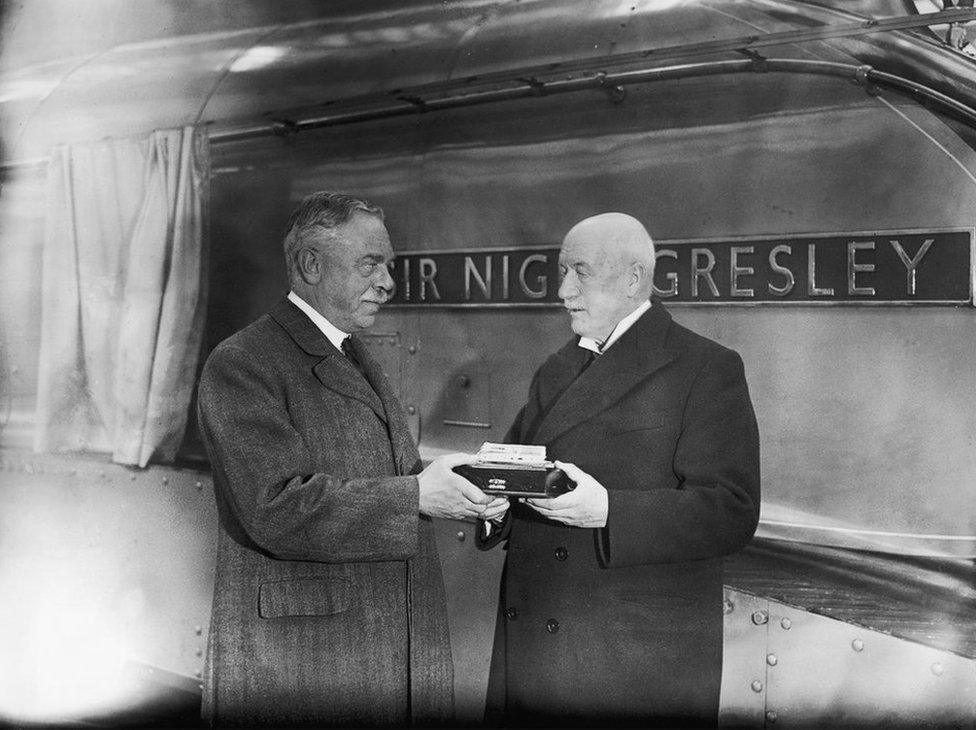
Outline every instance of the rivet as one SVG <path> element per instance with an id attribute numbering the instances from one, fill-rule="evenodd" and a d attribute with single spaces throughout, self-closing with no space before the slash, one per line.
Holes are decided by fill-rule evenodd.
<path id="1" fill-rule="evenodd" d="M 943 672 L 944 672 L 944 668 L 942 664 L 937 662 L 931 665 L 931 669 L 932 673 L 936 676 L 942 676 Z"/>
<path id="2" fill-rule="evenodd" d="M 202 630 L 203 632 L 202 626 L 198 625 L 196 625 L 194 630 L 197 635 L 202 635 Z"/>
<path id="3" fill-rule="evenodd" d="M 130 477 L 130 481 L 136 481 L 136 474 L 131 474 Z"/>
<path id="4" fill-rule="evenodd" d="M 202 671 L 200 670 L 196 670 L 195 672 L 195 676 L 198 678 L 202 677 Z M 202 690 L 202 686 L 201 684 L 201 688 Z"/>
<path id="5" fill-rule="evenodd" d="M 168 477 L 163 477 L 162 481 L 163 485 L 167 485 L 169 482 L 169 481 Z"/>
<path id="6" fill-rule="evenodd" d="M 769 666 L 777 666 L 778 660 L 775 654 L 770 654 L 766 656 L 766 661 Z"/>
<path id="7" fill-rule="evenodd" d="M 782 618 L 780 623 L 782 628 L 785 630 L 790 630 L 792 626 L 792 621 L 788 618 Z"/>
<path id="8" fill-rule="evenodd" d="M 414 345 L 412 345 L 408 347 L 408 353 L 412 355 L 417 353 L 417 347 Z"/>
<path id="9" fill-rule="evenodd" d="M 765 625 L 768 621 L 768 613 L 764 610 L 759 610 L 752 613 L 752 622 L 756 625 Z"/>
<path id="10" fill-rule="evenodd" d="M 456 533 L 456 537 L 459 542 L 461 542 L 465 541 L 466 537 L 466 535 L 464 531 L 459 531 Z"/>
<path id="11" fill-rule="evenodd" d="M 857 638 L 852 641 L 851 645 L 854 651 L 859 652 L 863 651 L 864 647 L 864 643 L 862 639 Z"/>
<path id="12" fill-rule="evenodd" d="M 734 609 L 734 603 L 728 599 L 723 600 L 723 609 L 725 614 L 729 614 L 733 613 Z"/>
<path id="13" fill-rule="evenodd" d="M 195 483 L 195 487 L 198 489 L 202 489 L 203 485 L 202 481 L 196 481 Z"/>
<path id="14" fill-rule="evenodd" d="M 409 415 L 415 415 L 417 410 L 415 406 L 412 405 L 408 406 L 407 411 Z"/>
<path id="15" fill-rule="evenodd" d="M 777 713 L 773 711 L 767 711 L 765 716 L 768 723 L 775 723 L 778 718 Z"/>
<path id="16" fill-rule="evenodd" d="M 751 687 L 754 692 L 758 693 L 762 692 L 763 688 L 763 684 L 760 680 L 755 680 L 751 683 Z"/>

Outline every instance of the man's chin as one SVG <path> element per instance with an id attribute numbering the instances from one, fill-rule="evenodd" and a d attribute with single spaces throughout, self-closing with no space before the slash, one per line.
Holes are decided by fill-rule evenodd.
<path id="1" fill-rule="evenodd" d="M 355 319 L 355 324 L 360 330 L 372 327 L 376 318 L 376 314 L 359 314 Z"/>
<path id="2" fill-rule="evenodd" d="M 578 322 L 576 318 L 571 319 L 571 328 L 574 333 L 579 336 L 584 337 L 588 336 L 585 331 L 585 327 Z"/>

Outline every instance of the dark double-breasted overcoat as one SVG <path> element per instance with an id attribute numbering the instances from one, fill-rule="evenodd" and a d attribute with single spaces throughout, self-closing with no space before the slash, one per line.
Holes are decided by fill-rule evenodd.
<path id="1" fill-rule="evenodd" d="M 452 667 L 443 584 L 430 521 L 418 513 L 418 454 L 396 397 L 377 363 L 361 345 L 356 346 L 363 374 L 329 341 L 297 307 L 286 299 L 267 315 L 220 344 L 206 361 L 199 389 L 199 419 L 212 464 L 219 514 L 218 558 L 205 683 L 205 712 L 218 722 L 256 726 L 427 723 L 449 719 L 452 711 Z"/>
<path id="2" fill-rule="evenodd" d="M 757 526 L 760 493 L 757 425 L 739 355 L 676 324 L 657 301 L 624 335 L 580 374 L 587 353 L 573 340 L 543 363 L 531 383 L 528 400 L 507 437 L 510 442 L 547 445 L 548 457 L 574 463 L 608 489 L 609 511 L 605 529 L 574 528 L 546 519 L 523 504 L 515 504 L 502 529 L 479 543 L 486 549 L 507 538 L 507 554 L 490 676 L 488 706 L 489 718 L 560 725 L 575 721 L 673 725 L 714 723 L 718 708 L 723 636 L 722 556 L 744 547 Z"/>

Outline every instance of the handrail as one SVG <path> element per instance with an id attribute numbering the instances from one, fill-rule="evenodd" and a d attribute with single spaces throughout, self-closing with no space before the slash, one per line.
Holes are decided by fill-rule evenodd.
<path id="1" fill-rule="evenodd" d="M 976 110 L 920 83 L 864 65 L 794 59 L 767 59 L 763 58 L 711 62 L 607 73 L 602 72 L 582 78 L 560 79 L 546 82 L 515 72 L 513 81 L 518 85 L 507 88 L 478 91 L 460 91 L 453 95 L 424 99 L 407 89 L 392 103 L 366 109 L 339 111 L 328 115 L 290 122 L 285 126 L 270 124 L 211 132 L 210 139 L 214 142 L 231 142 L 272 134 L 291 134 L 313 129 L 504 101 L 594 89 L 606 90 L 616 101 L 626 85 L 700 76 L 747 72 L 774 73 L 807 73 L 848 78 L 866 87 L 871 83 L 886 85 L 908 92 L 944 107 L 976 127 Z"/>

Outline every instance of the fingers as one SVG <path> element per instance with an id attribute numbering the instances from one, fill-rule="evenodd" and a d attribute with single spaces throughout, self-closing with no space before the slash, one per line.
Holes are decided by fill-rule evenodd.
<path id="1" fill-rule="evenodd" d="M 506 499 L 503 504 L 492 507 L 493 506 L 488 506 L 480 516 L 482 519 L 489 520 L 494 520 L 503 516 L 508 508 L 508 503 Z"/>
<path id="2" fill-rule="evenodd" d="M 476 461 L 476 456 L 472 454 L 462 453 L 453 453 L 438 457 L 435 461 L 439 462 L 449 469 L 451 469 L 456 466 L 473 463 Z"/>
<path id="3" fill-rule="evenodd" d="M 476 505 L 488 505 L 492 500 L 492 498 L 470 482 L 458 476 L 456 483 L 459 490 L 465 499 Z"/>
<path id="4" fill-rule="evenodd" d="M 567 509 L 571 508 L 579 502 L 579 497 L 577 492 L 568 492 L 553 498 L 531 498 L 523 500 L 538 511 L 544 511 L 549 512 Z"/>
<path id="5" fill-rule="evenodd" d="M 569 478 L 578 483 L 579 483 L 580 479 L 589 476 L 589 475 L 574 464 L 566 462 L 556 461 L 553 463 L 566 474 Z"/>

